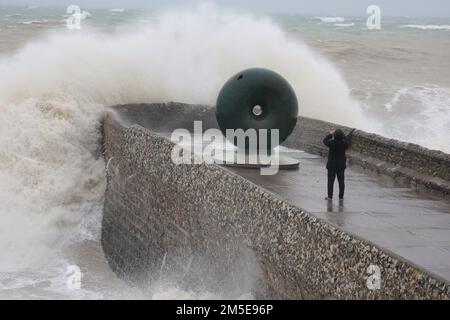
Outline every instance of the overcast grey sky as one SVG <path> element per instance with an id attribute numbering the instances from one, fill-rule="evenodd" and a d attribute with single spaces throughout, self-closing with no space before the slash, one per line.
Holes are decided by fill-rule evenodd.
<path id="1" fill-rule="evenodd" d="M 215 2 L 225 7 L 236 7 L 251 11 L 279 13 L 296 13 L 311 14 L 334 15 L 365 15 L 365 11 L 368 5 L 375 4 L 380 6 L 384 15 L 407 16 L 433 16 L 446 17 L 450 19 L 450 0 L 274 0 L 210 0 L 206 2 Z M 75 4 L 87 7 L 128 8 L 144 8 L 157 9 L 163 7 L 178 5 L 184 6 L 193 4 L 197 2 L 205 2 L 197 0 L 68 0 L 0 0 L 0 4 L 17 5 L 62 5 Z"/>

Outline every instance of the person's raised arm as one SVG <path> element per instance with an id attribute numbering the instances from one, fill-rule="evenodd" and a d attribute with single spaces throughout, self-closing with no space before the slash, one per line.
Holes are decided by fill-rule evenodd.
<path id="1" fill-rule="evenodd" d="M 333 142 L 333 133 L 335 132 L 331 131 L 324 139 L 323 142 L 327 147 L 331 147 Z"/>
<path id="2" fill-rule="evenodd" d="M 353 134 L 356 129 L 352 129 L 346 137 L 345 142 L 346 140 L 346 148 L 349 148 L 351 146 L 353 137 Z"/>

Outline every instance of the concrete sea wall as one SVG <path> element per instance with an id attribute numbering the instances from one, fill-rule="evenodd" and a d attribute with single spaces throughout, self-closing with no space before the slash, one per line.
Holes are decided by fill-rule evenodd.
<path id="1" fill-rule="evenodd" d="M 450 285 L 423 272 L 418 268 L 317 218 L 313 215 L 283 201 L 273 194 L 222 167 L 215 165 L 174 165 L 171 160 L 172 142 L 155 132 L 171 131 L 175 128 L 191 128 L 193 120 L 203 120 L 205 128 L 216 126 L 213 115 L 208 107 L 171 104 L 167 105 L 139 105 L 118 107 L 106 116 L 104 127 L 105 158 L 107 162 L 107 186 L 102 227 L 102 246 L 111 267 L 120 277 L 145 288 L 149 283 L 171 281 L 182 287 L 220 293 L 222 297 L 232 298 L 250 292 L 257 298 L 316 299 L 396 299 L 428 298 L 450 299 Z M 314 120 L 300 119 L 300 128 L 306 128 L 302 133 L 296 130 L 287 145 L 302 147 L 308 151 L 318 153 L 324 152 L 320 145 L 323 131 L 318 136 L 313 130 L 333 125 L 325 123 L 314 124 Z M 367 268 L 372 264 L 380 266 L 384 275 L 381 290 L 369 290 L 367 284 L 368 279 Z M 354 152 L 368 150 L 362 144 L 367 133 L 356 132 Z M 379 138 L 368 135 L 373 141 Z M 445 169 L 437 174 L 445 174 Z"/>

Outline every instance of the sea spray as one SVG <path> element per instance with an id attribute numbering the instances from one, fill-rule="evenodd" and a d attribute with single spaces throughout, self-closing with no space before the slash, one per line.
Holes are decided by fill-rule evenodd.
<path id="1" fill-rule="evenodd" d="M 332 65 L 301 42 L 290 40 L 281 29 L 269 19 L 221 12 L 210 6 L 203 6 L 193 11 L 172 11 L 161 14 L 149 23 L 115 34 L 103 34 L 88 28 L 77 31 L 61 30 L 29 43 L 13 56 L 3 56 L 0 61 L 0 231 L 0 272 L 18 272 L 22 270 L 40 270 L 60 259 L 55 268 L 46 273 L 59 272 L 55 277 L 59 280 L 64 270 L 61 266 L 66 261 L 62 254 L 70 242 L 86 240 L 86 234 L 82 221 L 100 215 L 105 185 L 104 162 L 98 148 L 101 133 L 99 129 L 105 106 L 123 103 L 180 101 L 190 103 L 214 104 L 219 89 L 228 78 L 237 71 L 251 67 L 265 67 L 282 74 L 293 86 L 300 99 L 300 115 L 356 126 L 366 126 L 367 122 L 357 103 L 350 98 L 349 89 L 339 73 Z M 97 223 L 94 234 L 87 237 L 96 239 L 100 227 Z M 29 283 L 42 282 L 41 278 Z"/>

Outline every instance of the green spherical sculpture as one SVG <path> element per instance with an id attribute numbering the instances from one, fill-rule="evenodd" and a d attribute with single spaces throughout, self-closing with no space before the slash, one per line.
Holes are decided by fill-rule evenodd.
<path id="1" fill-rule="evenodd" d="M 251 68 L 238 73 L 226 82 L 219 94 L 216 106 L 216 116 L 220 129 L 226 137 L 226 129 L 242 129 L 245 131 L 252 128 L 257 130 L 264 129 L 279 129 L 279 144 L 281 144 L 292 132 L 296 124 L 298 115 L 298 103 L 296 95 L 290 84 L 280 75 L 270 70 L 261 68 Z M 268 150 L 277 146 L 271 144 L 269 137 Z M 236 146 L 236 140 L 233 141 Z M 257 149 L 259 149 L 259 140 Z"/>

